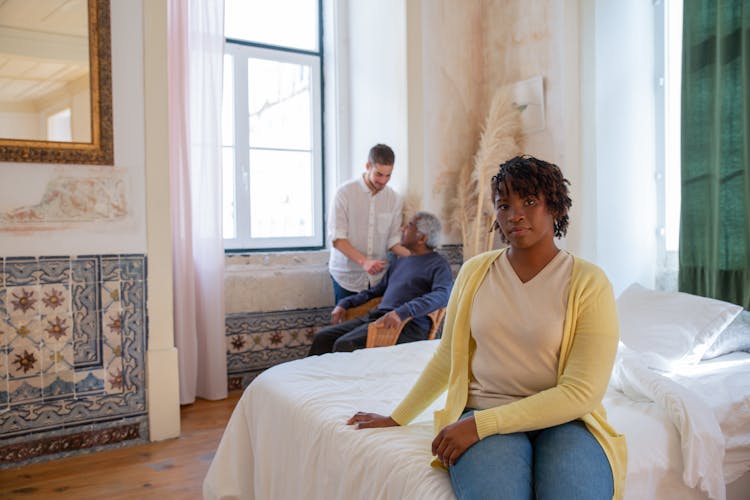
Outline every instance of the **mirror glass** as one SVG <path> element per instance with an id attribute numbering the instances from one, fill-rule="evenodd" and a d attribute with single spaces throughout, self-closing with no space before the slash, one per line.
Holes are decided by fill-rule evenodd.
<path id="1" fill-rule="evenodd" d="M 0 0 L 0 160 L 13 161 L 100 164 L 112 164 L 110 55 L 109 2 L 100 0 Z"/>

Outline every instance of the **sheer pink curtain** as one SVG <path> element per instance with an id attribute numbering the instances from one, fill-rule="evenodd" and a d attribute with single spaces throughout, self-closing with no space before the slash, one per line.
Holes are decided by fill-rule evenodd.
<path id="1" fill-rule="evenodd" d="M 224 331 L 224 258 L 222 233 L 221 174 L 221 108 L 223 45 L 223 0 L 169 0 L 169 60 L 170 166 L 174 259 L 174 311 L 175 343 L 178 349 L 181 405 L 192 403 L 196 398 L 221 399 L 227 397 L 227 376 Z"/>

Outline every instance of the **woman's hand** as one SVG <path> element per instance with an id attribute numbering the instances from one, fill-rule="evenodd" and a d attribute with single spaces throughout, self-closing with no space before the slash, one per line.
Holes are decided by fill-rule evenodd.
<path id="1" fill-rule="evenodd" d="M 470 447 L 479 440 L 474 415 L 460 420 L 443 428 L 437 435 L 433 441 L 432 446 L 432 452 L 443 464 L 446 468 L 454 464 L 457 459 Z"/>
<path id="2" fill-rule="evenodd" d="M 358 412 L 347 421 L 348 425 L 356 424 L 356 429 L 370 428 L 399 426 L 399 424 L 389 416 L 385 416 L 373 413 Z"/>

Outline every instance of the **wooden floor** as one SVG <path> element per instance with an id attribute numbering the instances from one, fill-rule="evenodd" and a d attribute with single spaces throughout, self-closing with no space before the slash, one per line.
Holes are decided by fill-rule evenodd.
<path id="1" fill-rule="evenodd" d="M 161 498 L 165 500 L 186 499 L 200 499 L 202 483 L 225 426 L 242 392 L 233 390 L 227 399 L 219 401 L 198 400 L 193 404 L 181 408 L 181 436 L 175 439 L 50 461 L 14 469 L 0 470 L 0 498 L 5 499 L 73 498 L 78 499 L 128 499 Z"/>

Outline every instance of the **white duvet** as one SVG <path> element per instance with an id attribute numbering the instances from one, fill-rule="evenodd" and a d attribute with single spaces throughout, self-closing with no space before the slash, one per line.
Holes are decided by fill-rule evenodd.
<path id="1" fill-rule="evenodd" d="M 444 405 L 441 398 L 407 427 L 356 431 L 344 423 L 356 410 L 389 414 L 411 386 L 437 345 L 437 340 L 307 358 L 279 365 L 264 372 L 246 389 L 229 422 L 203 484 L 204 499 L 226 499 L 454 499 L 447 473 L 429 466 L 432 434 L 432 412 Z M 724 481 L 736 478 L 750 467 L 750 356 L 737 356 L 738 362 L 700 374 L 678 374 L 668 378 L 645 370 L 636 362 L 620 357 L 604 403 L 612 426 L 627 436 L 629 455 L 625 498 L 642 500 L 651 498 L 724 499 Z M 731 379 L 736 385 L 725 391 L 714 390 Z M 710 398 L 703 398 L 703 389 L 711 392 Z"/>

